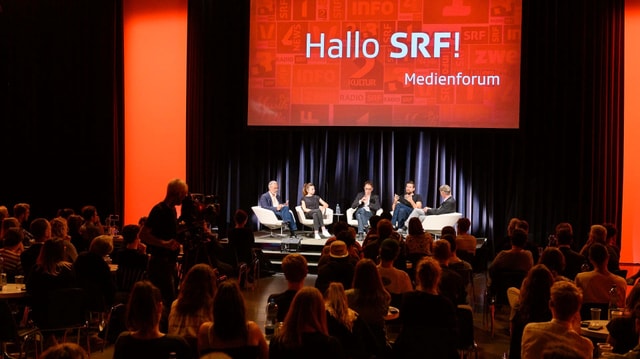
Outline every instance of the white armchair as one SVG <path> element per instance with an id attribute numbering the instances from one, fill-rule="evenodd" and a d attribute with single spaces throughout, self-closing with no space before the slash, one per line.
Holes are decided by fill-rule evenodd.
<path id="1" fill-rule="evenodd" d="M 305 217 L 305 214 L 301 206 L 296 206 L 295 208 L 298 218 L 299 222 L 305 227 L 310 227 L 313 231 L 313 219 L 309 219 Z M 327 226 L 333 223 L 333 211 L 331 208 L 327 208 L 324 214 L 323 221 L 323 225 Z"/>
<path id="2" fill-rule="evenodd" d="M 450 213 L 438 215 L 427 215 L 422 222 L 422 225 L 425 231 L 436 235 L 440 235 L 442 228 L 446 226 L 455 226 L 459 218 L 461 218 L 463 214 L 455 212 L 456 213 Z"/>
<path id="3" fill-rule="evenodd" d="M 353 218 L 356 210 L 356 208 L 348 208 L 346 212 L 346 219 L 347 223 L 351 226 L 357 227 L 359 225 L 358 224 L 357 220 Z M 381 208 L 377 210 L 375 214 L 379 216 L 383 213 L 383 209 Z"/>
<path id="4" fill-rule="evenodd" d="M 252 209 L 258 220 L 261 225 L 269 228 L 270 232 L 270 237 L 278 237 L 276 236 L 287 237 L 283 232 L 284 228 L 288 226 L 281 219 L 277 218 L 276 214 L 272 211 L 268 209 L 263 208 L 259 206 L 253 206 Z M 273 231 L 280 228 L 280 234 L 276 235 Z"/>

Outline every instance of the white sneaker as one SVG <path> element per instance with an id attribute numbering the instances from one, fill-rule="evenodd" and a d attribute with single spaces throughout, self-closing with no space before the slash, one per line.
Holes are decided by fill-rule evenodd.
<path id="1" fill-rule="evenodd" d="M 314 239 L 320 240 L 321 238 L 318 232 L 315 232 L 314 235 Z"/>
<path id="2" fill-rule="evenodd" d="M 322 231 L 322 235 L 328 238 L 332 236 L 331 235 L 326 229 Z"/>

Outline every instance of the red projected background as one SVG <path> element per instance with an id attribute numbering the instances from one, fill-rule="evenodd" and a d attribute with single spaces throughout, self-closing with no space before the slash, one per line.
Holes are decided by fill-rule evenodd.
<path id="1" fill-rule="evenodd" d="M 517 128 L 519 123 L 521 38 L 521 0 L 251 0 L 250 30 L 248 126 L 392 126 L 498 128 Z"/>

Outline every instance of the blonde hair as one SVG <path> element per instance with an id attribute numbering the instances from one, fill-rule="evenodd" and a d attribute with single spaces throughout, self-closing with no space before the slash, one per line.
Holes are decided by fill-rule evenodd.
<path id="1" fill-rule="evenodd" d="M 59 238 L 64 239 L 68 234 L 68 227 L 67 220 L 61 217 L 57 217 L 53 219 L 52 219 L 50 223 L 51 227 L 51 234 L 52 238 Z"/>
<path id="2" fill-rule="evenodd" d="M 89 251 L 97 254 L 103 256 L 110 254 L 113 250 L 113 237 L 109 235 L 101 235 L 96 237 L 92 240 L 90 244 Z"/>
<path id="3" fill-rule="evenodd" d="M 337 320 L 350 330 L 352 330 L 353 325 L 353 321 L 355 318 L 355 312 L 349 308 L 347 299 L 343 284 L 339 282 L 332 282 L 327 289 L 325 295 L 325 303 L 327 311 Z"/>

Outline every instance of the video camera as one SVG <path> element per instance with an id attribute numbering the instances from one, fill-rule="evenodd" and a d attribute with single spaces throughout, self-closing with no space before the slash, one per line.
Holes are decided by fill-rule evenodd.
<path id="1" fill-rule="evenodd" d="M 218 195 L 206 195 L 195 193 L 191 193 L 186 196 L 182 202 L 181 213 L 179 220 L 179 222 L 183 222 L 188 228 L 202 222 L 206 222 L 215 227 L 220 210 L 220 203 Z"/>

